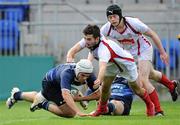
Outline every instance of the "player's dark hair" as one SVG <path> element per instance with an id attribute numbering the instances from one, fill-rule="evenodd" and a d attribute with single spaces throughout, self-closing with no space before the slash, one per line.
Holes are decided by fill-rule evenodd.
<path id="1" fill-rule="evenodd" d="M 89 24 L 84 28 L 83 33 L 85 35 L 93 35 L 94 38 L 100 37 L 100 29 L 97 25 Z"/>

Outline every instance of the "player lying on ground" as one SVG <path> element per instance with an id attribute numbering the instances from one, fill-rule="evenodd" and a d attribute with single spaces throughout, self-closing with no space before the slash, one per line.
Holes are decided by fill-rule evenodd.
<path id="1" fill-rule="evenodd" d="M 107 103 L 108 108 L 108 112 L 104 115 L 129 115 L 130 113 L 132 103 L 133 99 L 133 93 L 129 86 L 128 87 L 128 82 L 125 78 L 121 77 L 116 77 L 111 86 L 111 93 L 108 104 Z M 100 91 L 96 91 L 96 93 L 92 92 L 92 90 L 91 89 L 87 89 L 85 96 L 74 96 L 74 99 L 77 101 L 85 101 L 98 100 L 100 96 Z M 92 111 L 91 115 L 93 113 Z"/>
<path id="2" fill-rule="evenodd" d="M 11 93 L 11 97 L 8 98 L 6 104 L 10 109 L 17 101 L 22 100 L 33 102 L 30 108 L 31 111 L 34 111 L 40 108 L 42 108 L 59 116 L 64 117 L 73 117 L 77 115 L 80 116 L 84 116 L 87 114 L 82 113 L 78 107 L 76 105 L 71 94 L 70 95 L 71 86 L 72 84 L 77 85 L 87 84 L 92 91 L 93 91 L 97 90 L 93 88 L 94 82 L 96 79 L 95 75 L 93 73 L 93 68 L 92 64 L 89 60 L 85 59 L 81 59 L 77 64 L 73 63 L 61 64 L 54 68 L 48 71 L 42 81 L 42 90 L 38 93 L 34 91 L 30 92 L 21 92 L 18 88 L 14 88 Z"/>

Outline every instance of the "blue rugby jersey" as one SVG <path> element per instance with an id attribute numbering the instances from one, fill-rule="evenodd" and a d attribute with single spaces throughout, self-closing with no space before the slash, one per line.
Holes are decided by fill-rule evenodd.
<path id="1" fill-rule="evenodd" d="M 47 81 L 53 81 L 50 83 L 54 84 L 58 84 L 59 85 L 61 89 L 66 89 L 71 90 L 71 85 L 82 85 L 78 82 L 77 82 L 76 78 L 75 71 L 76 64 L 74 63 L 68 63 L 64 64 L 61 64 L 57 66 L 54 68 L 53 68 L 47 72 L 45 77 Z M 92 73 L 89 78 L 88 78 L 84 84 L 87 84 L 89 88 L 93 91 L 96 91 L 93 88 L 94 80 L 95 82 L 96 78 L 95 74 Z"/>
<path id="2" fill-rule="evenodd" d="M 129 86 L 128 85 L 128 81 L 125 79 L 121 77 L 117 78 L 113 81 L 113 82 L 111 86 L 111 97 L 109 98 L 115 98 L 116 99 L 127 96 L 132 97 L 133 96 L 133 92 Z"/>

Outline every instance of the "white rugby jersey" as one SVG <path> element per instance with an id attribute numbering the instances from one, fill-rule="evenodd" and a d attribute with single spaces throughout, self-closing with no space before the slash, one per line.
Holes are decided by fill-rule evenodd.
<path id="1" fill-rule="evenodd" d="M 125 21 L 125 25 L 126 27 L 124 31 L 122 32 L 118 32 L 115 27 L 114 27 L 108 22 L 102 26 L 101 30 L 101 34 L 103 34 L 105 36 L 110 37 L 117 40 L 121 44 L 122 44 L 124 49 L 129 50 L 132 55 L 136 58 L 145 50 L 151 46 L 152 46 L 151 44 L 142 34 L 148 31 L 149 27 L 140 21 L 139 19 L 130 17 L 124 17 Z"/>
<path id="2" fill-rule="evenodd" d="M 122 62 L 131 61 L 129 62 L 134 62 L 134 60 L 131 54 L 127 51 L 122 48 L 115 42 L 111 40 L 107 39 L 103 36 L 102 37 L 101 35 L 100 42 L 99 46 L 95 49 L 91 51 L 95 59 L 100 60 L 98 61 L 108 62 L 106 63 L 110 62 L 114 62 L 114 58 L 120 58 Z M 86 47 L 86 43 L 83 37 L 80 42 L 79 40 L 80 47 L 84 48 Z"/>

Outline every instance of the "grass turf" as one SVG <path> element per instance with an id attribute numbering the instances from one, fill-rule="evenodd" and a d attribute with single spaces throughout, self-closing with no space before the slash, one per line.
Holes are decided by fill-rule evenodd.
<path id="1" fill-rule="evenodd" d="M 130 116 L 110 116 L 90 117 L 84 117 L 66 118 L 62 118 L 54 115 L 46 111 L 42 110 L 37 111 L 33 113 L 29 111 L 30 103 L 24 102 L 20 102 L 16 104 L 15 105 L 11 110 L 7 109 L 4 101 L 0 101 L 0 125 L 124 125 L 175 125 L 180 125 L 180 101 L 176 102 L 163 102 L 161 103 L 163 108 L 165 112 L 165 116 L 163 117 L 152 117 L 150 118 L 145 116 L 145 105 L 140 101 L 135 101 L 133 104 Z M 88 109 L 89 110 L 84 111 L 88 113 L 91 112 L 94 108 L 95 110 L 95 102 L 91 102 Z"/>

